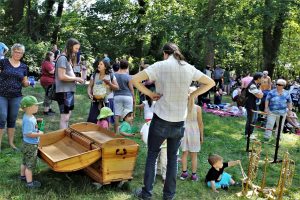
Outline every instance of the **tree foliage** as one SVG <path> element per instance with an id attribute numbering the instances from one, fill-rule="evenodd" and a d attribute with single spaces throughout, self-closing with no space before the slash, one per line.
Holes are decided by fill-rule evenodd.
<path id="1" fill-rule="evenodd" d="M 160 1 L 156 0 L 107 0 L 91 2 L 87 0 L 8 0 L 0 2 L 0 17 L 6 20 L 0 20 L 0 40 L 11 46 L 15 42 L 24 43 L 27 48 L 25 60 L 38 67 L 46 50 L 50 50 L 51 43 L 57 43 L 62 50 L 65 42 L 70 36 L 76 38 L 82 43 L 82 52 L 89 58 L 98 56 L 107 53 L 113 58 L 125 56 L 133 58 L 134 67 L 133 71 L 137 70 L 138 64 L 142 58 L 149 63 L 162 59 L 161 48 L 164 43 L 169 41 L 177 43 L 188 61 L 200 69 L 208 64 L 213 65 L 220 64 L 239 74 L 267 69 L 275 78 L 281 76 L 288 78 L 299 75 L 300 71 L 299 54 L 299 33 L 300 21 L 299 10 L 300 0 L 294 0 L 171 0 Z"/>

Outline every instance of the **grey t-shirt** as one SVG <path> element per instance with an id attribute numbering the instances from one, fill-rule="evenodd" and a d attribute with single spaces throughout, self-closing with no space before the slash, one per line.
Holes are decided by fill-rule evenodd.
<path id="1" fill-rule="evenodd" d="M 76 84 L 75 81 L 60 81 L 58 78 L 58 68 L 64 68 L 66 71 L 66 75 L 73 77 L 76 77 L 73 71 L 73 69 L 69 62 L 68 61 L 66 57 L 67 56 L 61 56 L 57 59 L 55 67 L 55 78 L 56 88 L 56 92 L 75 92 L 76 88 Z"/>
<path id="2" fill-rule="evenodd" d="M 224 73 L 224 70 L 220 68 L 216 68 L 214 71 L 214 79 L 221 79 Z"/>
<path id="3" fill-rule="evenodd" d="M 119 95 L 126 96 L 132 96 L 132 94 L 129 88 L 128 84 L 131 79 L 131 76 L 127 74 L 123 74 L 115 73 L 115 76 L 117 80 L 119 86 L 119 90 L 115 90 L 114 92 L 114 96 L 121 96 Z"/>

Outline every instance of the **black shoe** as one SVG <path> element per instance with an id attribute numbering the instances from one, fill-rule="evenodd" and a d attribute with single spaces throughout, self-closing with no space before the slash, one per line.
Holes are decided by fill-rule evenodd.
<path id="1" fill-rule="evenodd" d="M 236 181 L 233 185 L 233 186 L 237 186 L 237 187 L 241 186 L 241 183 L 237 182 Z"/>
<path id="2" fill-rule="evenodd" d="M 134 197 L 135 197 L 139 199 L 140 200 L 151 200 L 151 197 L 145 197 L 142 193 L 142 189 L 140 188 L 135 190 L 134 191 L 133 193 Z"/>
<path id="3" fill-rule="evenodd" d="M 41 187 L 41 183 L 38 181 L 31 181 L 33 182 L 29 183 L 26 184 L 27 188 L 32 189 L 40 188 Z"/>
<path id="4" fill-rule="evenodd" d="M 50 108 L 48 112 L 51 113 L 55 114 L 55 112 L 51 109 Z"/>
<path id="5" fill-rule="evenodd" d="M 50 112 L 43 112 L 44 115 L 48 116 L 52 116 L 56 113 L 52 112 L 48 111 Z"/>
<path id="6" fill-rule="evenodd" d="M 229 185 L 221 185 L 221 187 L 222 189 L 227 191 L 229 187 L 227 186 Z"/>

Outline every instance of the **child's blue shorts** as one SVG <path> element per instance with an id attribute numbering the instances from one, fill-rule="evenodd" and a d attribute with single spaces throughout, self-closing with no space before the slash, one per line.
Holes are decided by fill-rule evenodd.
<path id="1" fill-rule="evenodd" d="M 229 186 L 230 185 L 231 175 L 225 172 L 223 172 L 221 179 L 219 182 L 215 182 L 215 188 L 217 189 L 221 188 L 221 185 L 225 185 Z M 208 187 L 211 187 L 211 183 L 209 180 L 207 183 Z"/>

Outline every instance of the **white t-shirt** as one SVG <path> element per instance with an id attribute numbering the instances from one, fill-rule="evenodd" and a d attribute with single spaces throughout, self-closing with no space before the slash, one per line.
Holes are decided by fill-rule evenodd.
<path id="1" fill-rule="evenodd" d="M 162 95 L 160 99 L 156 103 L 154 106 L 154 113 L 159 117 L 164 120 L 171 122 L 177 122 L 184 121 L 187 115 L 188 92 L 192 81 L 196 81 L 200 79 L 204 74 L 193 66 L 184 61 L 179 61 L 183 64 L 181 64 L 175 59 L 173 55 L 170 55 L 168 59 L 163 61 L 157 62 L 145 69 L 150 81 L 155 81 L 156 92 Z"/>
<path id="2" fill-rule="evenodd" d="M 241 92 L 240 88 L 236 88 L 233 92 L 232 94 L 232 98 L 236 97 L 239 93 L 240 92 Z"/>
<path id="3" fill-rule="evenodd" d="M 142 102 L 144 105 L 144 117 L 145 121 L 147 119 L 152 119 L 153 117 L 153 110 L 154 104 L 157 102 L 153 101 L 151 106 L 150 108 L 147 100 L 146 100 Z"/>

